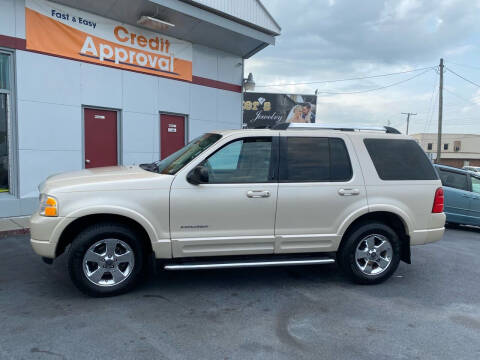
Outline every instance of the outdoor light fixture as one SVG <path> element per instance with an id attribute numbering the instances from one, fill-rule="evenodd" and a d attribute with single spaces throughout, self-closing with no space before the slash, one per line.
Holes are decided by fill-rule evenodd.
<path id="1" fill-rule="evenodd" d="M 148 16 L 142 16 L 137 20 L 137 24 L 144 26 L 157 31 L 164 31 L 169 29 L 175 27 L 175 25 L 171 23 L 152 17 Z"/>
<path id="2" fill-rule="evenodd" d="M 248 91 L 252 91 L 255 90 L 255 83 L 253 79 L 253 74 L 251 73 L 250 72 L 247 78 L 243 80 L 243 84 L 244 90 Z"/>

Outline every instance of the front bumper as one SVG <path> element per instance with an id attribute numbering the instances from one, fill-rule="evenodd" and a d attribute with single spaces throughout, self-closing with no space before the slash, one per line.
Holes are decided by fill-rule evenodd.
<path id="1" fill-rule="evenodd" d="M 35 212 L 30 219 L 30 226 L 31 240 L 30 240 L 33 250 L 39 255 L 48 258 L 55 258 L 56 247 L 58 239 L 59 226 L 65 218 L 63 217 L 48 217 L 42 216 Z"/>

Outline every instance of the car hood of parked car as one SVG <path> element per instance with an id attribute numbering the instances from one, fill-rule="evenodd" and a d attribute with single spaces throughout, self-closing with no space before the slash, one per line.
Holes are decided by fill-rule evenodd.
<path id="1" fill-rule="evenodd" d="M 75 191 L 128 190 L 157 188 L 169 186 L 174 177 L 170 175 L 164 175 L 142 169 L 138 166 L 115 166 L 111 167 L 105 167 L 88 169 L 77 171 L 62 173 L 50 176 L 39 186 L 40 193 L 52 194 L 52 192 L 66 192 Z"/>

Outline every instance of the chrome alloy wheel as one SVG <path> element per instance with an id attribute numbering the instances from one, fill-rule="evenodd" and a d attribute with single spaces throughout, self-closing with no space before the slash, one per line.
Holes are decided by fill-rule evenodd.
<path id="1" fill-rule="evenodd" d="M 117 285 L 127 279 L 132 272 L 134 265 L 134 254 L 130 246 L 123 241 L 116 239 L 103 239 L 92 245 L 86 252 L 83 258 L 83 272 L 87 279 L 96 285 L 104 287 Z"/>
<path id="2" fill-rule="evenodd" d="M 355 256 L 355 261 L 357 266 L 363 274 L 371 276 L 383 273 L 390 265 L 392 261 L 393 249 L 389 240 L 385 236 L 377 234 L 371 234 L 360 241 L 356 249 Z"/>

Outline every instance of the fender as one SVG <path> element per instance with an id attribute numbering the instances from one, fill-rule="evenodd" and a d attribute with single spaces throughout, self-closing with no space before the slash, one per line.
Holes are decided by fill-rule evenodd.
<path id="1" fill-rule="evenodd" d="M 153 225 L 149 220 L 139 213 L 127 208 L 116 206 L 103 206 L 92 206 L 79 209 L 72 212 L 65 216 L 61 222 L 57 225 L 52 233 L 50 241 L 54 244 L 56 244 L 66 227 L 74 221 L 81 217 L 99 214 L 117 215 L 127 217 L 139 223 L 146 231 L 153 245 L 158 239 L 158 235 Z"/>
<path id="2" fill-rule="evenodd" d="M 375 212 L 379 211 L 392 213 L 398 216 L 402 221 L 405 227 L 406 232 L 410 237 L 413 233 L 414 225 L 413 220 L 409 217 L 407 213 L 400 208 L 396 206 L 388 204 L 374 204 L 369 206 L 369 212 Z"/>
<path id="3" fill-rule="evenodd" d="M 359 218 L 364 215 L 368 213 L 377 212 L 387 212 L 392 213 L 400 217 L 406 229 L 407 234 L 409 234 L 413 228 L 413 223 L 405 212 L 399 208 L 392 205 L 384 204 L 376 204 L 363 207 L 354 212 L 343 221 L 339 228 L 338 235 L 343 236 L 346 231 L 351 224 Z"/>

